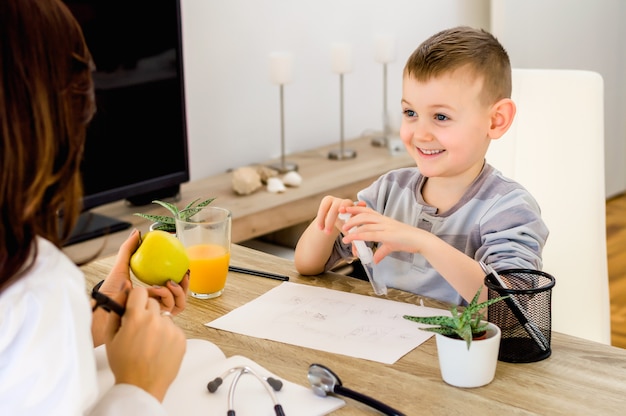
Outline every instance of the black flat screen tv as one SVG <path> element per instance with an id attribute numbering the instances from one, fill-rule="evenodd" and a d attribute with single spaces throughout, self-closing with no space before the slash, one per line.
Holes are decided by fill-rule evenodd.
<path id="1" fill-rule="evenodd" d="M 72 235 L 65 245 L 72 244 L 130 227 L 130 223 L 92 213 L 89 209 L 120 200 L 126 200 L 135 205 L 149 204 L 152 200 L 173 197 L 179 193 L 180 185 L 189 180 L 182 51 L 182 38 L 180 0 L 64 0 L 80 24 L 97 68 L 93 74 L 96 96 L 97 111 L 88 129 L 81 171 L 84 189 L 83 212 Z"/>

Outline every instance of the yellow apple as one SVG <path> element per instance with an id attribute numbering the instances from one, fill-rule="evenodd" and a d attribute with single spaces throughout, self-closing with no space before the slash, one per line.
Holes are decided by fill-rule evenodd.
<path id="1" fill-rule="evenodd" d="M 159 230 L 155 230 L 149 232 L 143 236 L 141 244 L 131 257 L 130 262 L 130 268 L 133 273 L 138 279 L 146 284 L 164 286 L 168 280 L 172 280 L 177 283 L 181 281 L 189 268 L 189 259 L 185 248 L 180 240 L 173 234 Z"/>

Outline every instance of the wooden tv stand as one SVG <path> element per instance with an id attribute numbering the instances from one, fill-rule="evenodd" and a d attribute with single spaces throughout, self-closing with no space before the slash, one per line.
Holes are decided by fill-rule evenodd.
<path id="1" fill-rule="evenodd" d="M 232 232 L 233 243 L 237 243 L 306 222 L 315 217 L 319 203 L 323 196 L 328 195 L 354 199 L 358 191 L 372 183 L 380 175 L 390 170 L 414 165 L 413 160 L 404 152 L 393 156 L 387 148 L 372 146 L 370 136 L 344 142 L 345 147 L 357 151 L 357 158 L 345 160 L 329 160 L 328 155 L 330 150 L 336 149 L 338 145 L 327 146 L 316 149 L 286 156 L 287 161 L 296 163 L 303 182 L 299 187 L 289 188 L 283 193 L 273 194 L 262 188 L 252 194 L 243 196 L 236 194 L 232 188 L 232 173 L 228 172 L 182 184 L 180 200 L 175 202 L 180 207 L 197 198 L 217 197 L 213 204 L 231 210 L 233 219 Z M 64 251 L 76 262 L 82 262 L 94 256 L 99 258 L 116 253 L 118 248 L 130 232 L 125 230 L 102 237 L 65 247 Z M 138 212 L 158 214 L 167 214 L 163 207 L 153 204 L 142 206 L 131 206 L 123 200 L 94 209 L 94 212 L 128 221 L 143 232 L 147 232 L 150 222 L 132 214 Z M 271 160 L 267 164 L 277 164 L 278 160 Z"/>

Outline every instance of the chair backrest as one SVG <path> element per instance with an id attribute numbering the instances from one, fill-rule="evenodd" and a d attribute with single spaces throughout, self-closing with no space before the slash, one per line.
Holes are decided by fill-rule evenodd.
<path id="1" fill-rule="evenodd" d="M 605 214 L 606 204 L 604 180 L 604 133 L 603 78 L 595 72 L 576 70 L 513 69 L 513 99 L 517 106 L 517 113 L 513 124 L 504 136 L 492 143 L 487 155 L 487 161 L 507 176 L 521 183 L 537 199 L 550 232 L 543 254 L 543 270 L 555 277 L 556 283 L 552 293 L 552 330 L 610 345 L 611 341 Z"/>

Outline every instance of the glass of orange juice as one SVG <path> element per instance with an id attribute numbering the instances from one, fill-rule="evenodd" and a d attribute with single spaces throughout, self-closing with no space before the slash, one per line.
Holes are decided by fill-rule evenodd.
<path id="1" fill-rule="evenodd" d="M 193 215 L 186 220 L 176 219 L 176 226 L 177 236 L 186 248 L 190 261 L 190 276 L 189 289 L 192 296 L 201 299 L 215 298 L 222 294 L 225 286 L 230 257 L 231 233 L 231 212 L 224 208 L 208 206 L 200 209 Z"/>

